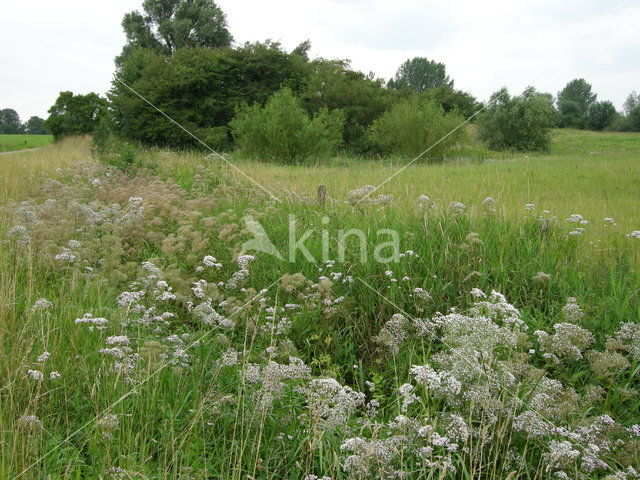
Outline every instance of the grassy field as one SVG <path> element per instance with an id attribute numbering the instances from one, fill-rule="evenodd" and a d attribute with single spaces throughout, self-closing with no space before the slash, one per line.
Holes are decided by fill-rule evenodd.
<path id="1" fill-rule="evenodd" d="M 22 134 L 10 135 L 4 134 L 0 136 L 0 152 L 7 152 L 40 147 L 51 144 L 53 141 L 53 135 L 28 135 Z"/>
<path id="2" fill-rule="evenodd" d="M 639 202 L 640 135 L 559 131 L 550 155 L 490 155 L 407 168 L 367 198 L 363 185 L 377 186 L 401 167 L 401 160 L 334 159 L 324 165 L 285 167 L 228 157 L 238 167 L 280 199 L 276 201 L 224 162 L 195 153 L 152 151 L 138 153 L 137 160 L 150 168 L 123 173 L 92 158 L 89 138 L 73 138 L 37 151 L 0 158 L 0 478 L 210 479 L 455 479 L 638 478 L 640 442 L 640 232 Z M 270 246 L 243 251 L 266 233 Z M 326 205 L 315 200 L 319 183 L 327 186 Z"/>

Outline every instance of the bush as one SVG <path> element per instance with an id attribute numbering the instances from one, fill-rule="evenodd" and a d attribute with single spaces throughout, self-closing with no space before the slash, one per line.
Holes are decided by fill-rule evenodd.
<path id="1" fill-rule="evenodd" d="M 434 101 L 419 95 L 415 95 L 395 105 L 374 122 L 371 128 L 371 139 L 381 152 L 387 154 L 397 154 L 411 156 L 417 155 L 432 147 L 426 155 L 429 158 L 440 158 L 445 154 L 465 136 L 465 130 L 461 128 L 452 133 L 450 133 L 464 121 L 463 117 L 454 112 L 446 113 L 440 105 Z M 451 134 L 444 139 L 447 134 Z"/>
<path id="2" fill-rule="evenodd" d="M 490 149 L 497 150 L 538 151 L 548 151 L 551 138 L 551 129 L 554 123 L 554 110 L 549 96 L 536 91 L 533 87 L 529 87 L 519 96 L 511 97 L 506 89 L 502 89 L 492 95 L 489 106 L 480 116 L 478 123 L 478 133 L 481 140 L 485 142 Z"/>
<path id="3" fill-rule="evenodd" d="M 634 131 L 640 131 L 640 105 L 637 105 L 630 110 L 627 119 L 627 123 L 629 130 Z"/>
<path id="4" fill-rule="evenodd" d="M 257 104 L 242 107 L 230 124 L 239 149 L 244 155 L 257 157 L 262 160 L 277 161 L 288 163 L 299 163 L 307 160 L 325 157 L 334 154 L 342 139 L 344 116 L 340 110 L 322 110 L 311 119 L 301 106 L 299 99 L 295 97 L 290 89 L 285 88 L 271 96 L 264 108 Z"/>
<path id="5" fill-rule="evenodd" d="M 609 101 L 594 102 L 589 108 L 587 112 L 587 123 L 590 128 L 600 131 L 611 125 L 617 116 L 617 112 L 613 104 Z"/>

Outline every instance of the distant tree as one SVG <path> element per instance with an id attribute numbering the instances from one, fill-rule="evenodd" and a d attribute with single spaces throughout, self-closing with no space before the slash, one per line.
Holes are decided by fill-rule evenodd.
<path id="1" fill-rule="evenodd" d="M 628 116 L 633 109 L 640 104 L 640 95 L 634 89 L 629 95 L 623 104 L 623 108 L 624 114 Z"/>
<path id="2" fill-rule="evenodd" d="M 47 134 L 50 132 L 44 127 L 45 120 L 37 116 L 32 116 L 25 122 L 24 126 L 26 134 L 36 135 L 40 135 Z"/>
<path id="3" fill-rule="evenodd" d="M 136 48 L 143 48 L 150 49 L 162 54 L 171 55 L 177 50 L 183 48 L 204 47 L 208 48 L 225 47 L 231 45 L 232 37 L 227 28 L 226 16 L 213 0 L 143 0 L 143 13 L 133 11 L 125 14 L 122 24 L 126 37 L 126 43 L 120 56 L 116 57 L 116 62 L 119 66 L 129 54 Z"/>
<path id="4" fill-rule="evenodd" d="M 490 149 L 498 150 L 535 151 L 548 151 L 551 139 L 550 134 L 554 121 L 554 113 L 550 95 L 537 92 L 533 87 L 529 87 L 519 96 L 510 96 L 506 88 L 501 89 L 492 95 L 488 106 L 478 119 L 478 132 L 480 139 L 484 141 Z"/>
<path id="5" fill-rule="evenodd" d="M 609 101 L 594 102 L 589 108 L 587 112 L 587 123 L 589 127 L 595 130 L 602 130 L 612 124 L 616 117 L 618 115 L 614 105 Z"/>
<path id="6" fill-rule="evenodd" d="M 21 122 L 20 118 L 17 112 L 13 109 L 10 108 L 0 109 L 0 134 L 16 134 L 23 133 L 23 126 Z"/>
<path id="7" fill-rule="evenodd" d="M 390 104 L 391 100 L 390 92 L 383 87 L 383 81 L 350 69 L 348 62 L 340 60 L 332 60 L 318 59 L 309 64 L 310 73 L 306 85 L 301 94 L 302 101 L 304 106 L 310 114 L 316 114 L 323 109 L 333 110 L 339 109 L 345 114 L 345 124 L 343 133 L 345 146 L 354 153 L 365 153 L 371 146 L 368 140 L 368 130 L 373 121 L 381 115 Z"/>
<path id="8" fill-rule="evenodd" d="M 415 57 L 415 58 L 407 60 L 400 66 L 394 78 L 387 83 L 389 87 L 395 89 L 410 89 L 418 92 L 422 92 L 428 89 L 443 86 L 453 87 L 453 81 L 446 73 L 446 69 L 445 65 L 423 57 Z"/>
<path id="9" fill-rule="evenodd" d="M 202 147 L 194 139 L 154 109 L 120 82 L 124 82 L 213 148 L 224 149 L 229 148 L 231 140 L 228 125 L 240 104 L 264 104 L 273 93 L 287 86 L 296 94 L 304 88 L 308 74 L 307 63 L 299 55 L 286 53 L 277 42 L 248 43 L 236 49 L 226 48 L 211 49 L 198 47 L 178 50 L 170 57 L 145 49 L 138 49 L 130 55 L 116 73 L 112 88 L 108 95 L 116 132 L 128 139 L 146 144 L 180 148 Z"/>
<path id="10" fill-rule="evenodd" d="M 425 97 L 433 100 L 441 105 L 445 112 L 457 112 L 467 119 L 479 110 L 481 106 L 473 95 L 463 91 L 457 90 L 447 84 L 442 86 L 430 89 L 424 93 Z"/>
<path id="11" fill-rule="evenodd" d="M 49 116 L 43 125 L 53 134 L 56 139 L 69 135 L 75 135 L 88 133 L 92 133 L 99 122 L 106 109 L 107 104 L 106 100 L 95 93 L 89 93 L 85 95 L 74 95 L 71 91 L 60 92 L 55 104 L 48 110 Z"/>
<path id="12" fill-rule="evenodd" d="M 628 128 L 632 131 L 636 131 L 640 132 L 640 104 L 632 108 L 629 112 L 627 118 Z"/>
<path id="13" fill-rule="evenodd" d="M 300 56 L 306 61 L 310 60 L 309 59 L 309 55 L 308 54 L 311 47 L 311 44 L 310 40 L 305 40 L 296 47 L 291 51 L 291 54 Z"/>
<path id="14" fill-rule="evenodd" d="M 583 78 L 571 80 L 558 94 L 557 99 L 558 108 L 560 116 L 560 126 L 564 127 L 583 128 L 586 126 L 588 108 L 596 101 L 597 95 L 593 93 L 591 85 Z"/>

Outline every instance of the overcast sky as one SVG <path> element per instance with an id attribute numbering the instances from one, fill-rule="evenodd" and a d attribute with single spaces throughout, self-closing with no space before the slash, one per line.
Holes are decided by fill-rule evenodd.
<path id="1" fill-rule="evenodd" d="M 226 13 L 230 30 L 237 42 L 269 39 L 280 41 L 288 51 L 307 38 L 312 42 L 311 56 L 350 59 L 354 68 L 390 78 L 403 60 L 417 55 L 445 63 L 456 87 L 470 92 L 483 100 L 500 87 L 506 86 L 513 92 L 520 92 L 528 85 L 556 94 L 571 78 L 583 77 L 590 81 L 599 99 L 611 99 L 619 109 L 630 91 L 640 89 L 640 0 L 437 0 L 218 0 L 219 4 Z M 0 19 L 0 108 L 15 108 L 23 120 L 32 115 L 45 116 L 60 90 L 70 90 L 75 93 L 104 92 L 109 88 L 114 66 L 113 59 L 120 51 L 125 39 L 120 24 L 124 12 L 141 8 L 142 0 L 24 0 L 4 2 Z"/>

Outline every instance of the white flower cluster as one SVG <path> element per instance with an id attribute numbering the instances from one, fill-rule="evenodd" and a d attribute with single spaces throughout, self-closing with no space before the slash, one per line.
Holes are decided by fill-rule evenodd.
<path id="1" fill-rule="evenodd" d="M 333 378 L 327 378 L 325 379 L 313 379 L 306 387 L 305 392 L 310 413 L 311 418 L 321 421 L 324 427 L 335 428 L 344 425 L 358 406 L 363 406 L 366 397 L 363 393 L 352 390 L 350 387 L 342 385 Z"/>

